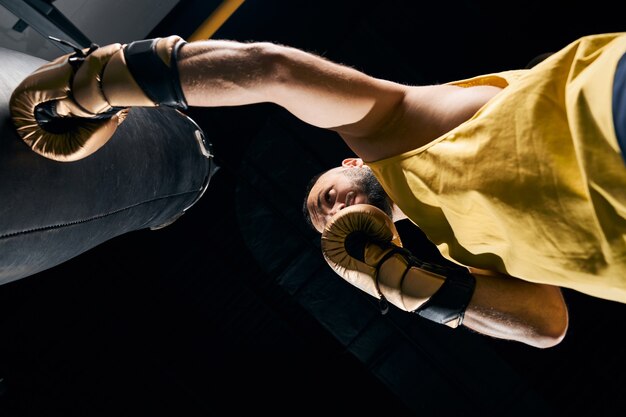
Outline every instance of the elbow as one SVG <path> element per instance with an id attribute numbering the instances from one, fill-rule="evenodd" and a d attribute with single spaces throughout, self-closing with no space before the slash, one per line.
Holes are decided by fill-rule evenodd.
<path id="1" fill-rule="evenodd" d="M 544 349 L 554 347 L 560 344 L 564 339 L 566 335 L 567 331 L 567 326 L 559 329 L 550 329 L 552 331 L 544 332 L 534 337 L 533 343 L 529 343 L 537 348 Z"/>
<path id="2" fill-rule="evenodd" d="M 562 307 L 552 312 L 548 318 L 537 328 L 531 344 L 536 347 L 543 349 L 554 347 L 560 344 L 565 339 L 569 325 L 569 318 L 567 308 L 563 305 Z"/>

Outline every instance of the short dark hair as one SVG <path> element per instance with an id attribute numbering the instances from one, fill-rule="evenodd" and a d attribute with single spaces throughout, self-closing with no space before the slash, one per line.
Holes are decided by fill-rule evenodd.
<path id="1" fill-rule="evenodd" d="M 302 206 L 302 211 L 304 218 L 306 224 L 314 231 L 318 232 L 313 224 L 309 210 L 308 205 L 308 197 L 312 189 L 315 184 L 323 174 L 330 170 L 325 170 L 313 176 L 309 181 L 305 189 L 304 200 Z"/>

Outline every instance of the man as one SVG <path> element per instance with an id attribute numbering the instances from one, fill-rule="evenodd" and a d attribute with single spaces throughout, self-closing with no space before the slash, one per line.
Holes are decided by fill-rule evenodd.
<path id="1" fill-rule="evenodd" d="M 175 42 L 162 47 L 166 40 L 157 41 L 154 51 L 168 66 L 157 85 L 173 84 L 172 92 L 149 94 L 149 101 L 141 95 L 154 87 L 154 82 L 143 82 L 142 71 L 125 74 L 124 59 L 132 61 L 132 48 L 108 47 L 91 52 L 86 59 L 94 69 L 79 71 L 69 85 L 74 94 L 56 98 L 58 115 L 88 117 L 126 107 L 176 103 L 193 106 L 232 106 L 266 102 L 278 104 L 306 123 L 335 131 L 360 158 L 345 160 L 343 166 L 323 174 L 312 186 L 307 202 L 312 225 L 321 232 L 348 206 L 368 206 L 375 203 L 396 220 L 406 216 L 420 226 L 446 257 L 468 267 L 475 280 L 459 313 L 464 325 L 481 333 L 541 347 L 555 346 L 564 338 L 568 323 L 567 309 L 559 289 L 560 285 L 608 299 L 626 301 L 626 251 L 622 236 L 626 235 L 624 186 L 626 172 L 615 133 L 621 119 L 612 120 L 613 77 L 618 62 L 626 50 L 626 34 L 606 34 L 579 39 L 530 70 L 520 70 L 482 76 L 443 85 L 407 86 L 373 77 L 297 49 L 269 43 L 243 43 L 227 41 Z M 376 187 L 373 174 L 389 197 L 374 200 L 353 174 Z M 373 277 L 378 288 L 378 271 L 387 277 L 381 257 Z M 55 150 L 47 147 L 42 153 L 55 157 Z M 404 280 L 415 268 L 403 272 L 399 288 Z M 430 280 L 424 273 L 414 282 Z M 426 300 L 438 289 L 432 286 Z"/>

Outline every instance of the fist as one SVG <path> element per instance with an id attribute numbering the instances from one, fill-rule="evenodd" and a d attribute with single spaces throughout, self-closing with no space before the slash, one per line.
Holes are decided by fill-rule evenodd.
<path id="1" fill-rule="evenodd" d="M 109 140 L 126 115 L 126 109 L 113 109 L 109 106 L 106 113 L 99 114 L 82 106 L 72 94 L 72 83 L 78 70 L 92 51 L 87 50 L 62 56 L 42 66 L 23 80 L 13 92 L 9 103 L 12 119 L 19 135 L 32 150 L 46 157 L 60 161 L 74 161 L 85 157 L 96 151 Z M 107 52 L 112 53 L 114 48 L 109 48 Z"/>

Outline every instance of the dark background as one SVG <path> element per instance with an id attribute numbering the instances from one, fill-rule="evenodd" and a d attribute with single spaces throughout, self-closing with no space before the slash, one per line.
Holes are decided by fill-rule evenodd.
<path id="1" fill-rule="evenodd" d="M 306 125 L 273 104 L 260 104 L 234 108 L 190 109 L 187 113 L 201 126 L 213 144 L 219 168 L 203 198 L 173 225 L 158 231 L 141 230 L 115 238 L 62 265 L 0 287 L 0 416 L 73 416 L 128 415 L 227 416 L 248 413 L 277 415 L 330 414 L 409 416 L 514 416 L 623 415 L 626 363 L 622 332 L 626 306 L 565 290 L 572 323 L 564 343 L 545 350 L 478 335 L 464 328 L 455 331 L 395 310 L 381 317 L 373 300 L 341 281 L 326 265 L 319 250 L 319 237 L 306 228 L 300 213 L 304 187 L 310 176 L 352 155 L 334 134 Z M 550 6 L 545 2 L 504 3 L 483 1 L 431 2 L 392 0 L 386 2 L 247 0 L 214 37 L 244 41 L 271 41 L 298 47 L 377 76 L 408 84 L 441 83 L 485 73 L 524 67 L 534 56 L 559 49 L 582 35 L 624 30 L 624 16 L 607 1 Z M 220 2 L 183 0 L 150 36 L 177 34 L 187 38 Z M 425 257 L 437 256 L 416 229 L 401 221 L 399 226 L 405 245 Z"/>

